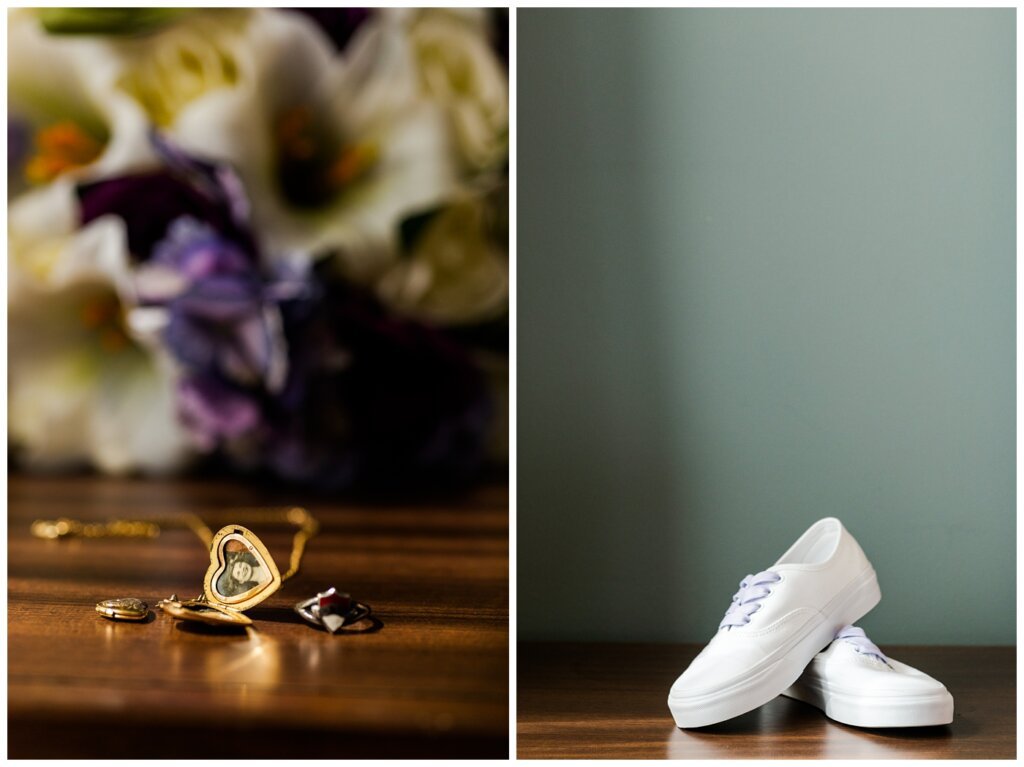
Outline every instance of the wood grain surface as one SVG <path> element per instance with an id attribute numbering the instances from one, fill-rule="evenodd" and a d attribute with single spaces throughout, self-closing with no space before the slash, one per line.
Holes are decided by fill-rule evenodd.
<path id="1" fill-rule="evenodd" d="M 1016 754 L 1015 647 L 881 647 L 886 653 L 937 678 L 945 684 L 955 699 L 955 713 L 952 725 L 926 728 L 862 729 L 832 722 L 814 707 L 781 696 L 751 713 L 720 724 L 693 730 L 676 729 L 666 704 L 670 685 L 701 648 L 695 645 L 518 643 L 517 748 L 519 758 L 761 758 L 899 759 L 908 758 L 1014 759 Z"/>
<path id="2" fill-rule="evenodd" d="M 506 757 L 508 753 L 508 500 L 506 486 L 488 486 L 458 497 L 415 502 L 342 503 L 298 496 L 293 492 L 215 481 L 137 481 L 93 478 L 11 478 L 8 485 L 8 667 L 9 757 L 263 757 Z M 187 510 L 211 517 L 237 505 L 305 504 L 321 522 L 321 531 L 309 544 L 300 572 L 264 603 L 248 611 L 254 629 L 220 629 L 175 621 L 158 610 L 144 623 L 112 622 L 94 612 L 95 602 L 112 597 L 136 596 L 151 604 L 174 593 L 183 598 L 200 594 L 209 554 L 190 530 L 168 530 L 155 539 L 39 540 L 28 534 L 34 518 L 152 518 Z M 294 603 L 332 585 L 371 605 L 376 619 L 359 625 L 363 632 L 334 637 L 307 624 L 292 611 Z M 283 569 L 287 567 L 293 529 L 250 525 Z"/>

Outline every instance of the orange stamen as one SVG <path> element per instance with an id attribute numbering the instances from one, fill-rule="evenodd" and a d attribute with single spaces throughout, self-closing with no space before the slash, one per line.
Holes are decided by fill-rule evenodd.
<path id="1" fill-rule="evenodd" d="M 27 179 L 34 183 L 45 183 L 51 181 L 65 171 L 86 165 L 96 159 L 103 149 L 103 145 L 72 122 L 64 121 L 39 130 L 35 136 L 36 154 L 28 161 L 25 171 Z"/>
<path id="2" fill-rule="evenodd" d="M 116 307 L 112 301 L 97 299 L 84 304 L 81 310 L 81 318 L 84 325 L 89 328 L 96 328 L 113 320 L 116 314 Z"/>
<path id="3" fill-rule="evenodd" d="M 97 342 L 103 351 L 111 353 L 118 353 L 131 345 L 131 341 L 127 335 L 124 327 L 119 303 L 115 295 L 91 298 L 80 307 L 79 314 L 82 323 L 88 330 L 92 331 Z"/>
<path id="4" fill-rule="evenodd" d="M 331 165 L 328 176 L 330 183 L 336 187 L 343 187 L 362 176 L 376 162 L 378 155 L 375 145 L 367 143 L 353 145 L 345 148 L 335 162 Z"/>
<path id="5" fill-rule="evenodd" d="M 309 108 L 301 106 L 286 111 L 277 123 L 277 135 L 279 143 L 286 155 L 293 159 L 300 160 L 312 158 L 316 148 L 312 132 L 313 124 L 312 114 Z"/>

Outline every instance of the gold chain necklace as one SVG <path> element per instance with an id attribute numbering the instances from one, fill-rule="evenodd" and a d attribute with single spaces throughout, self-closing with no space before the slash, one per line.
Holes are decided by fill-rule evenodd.
<path id="1" fill-rule="evenodd" d="M 46 539 L 117 537 L 128 538 L 157 538 L 164 529 L 191 529 L 208 550 L 211 546 L 215 535 L 198 514 L 191 512 L 184 512 L 175 517 L 160 517 L 149 520 L 130 520 L 118 519 L 99 522 L 87 522 L 66 518 L 54 520 L 35 520 L 30 527 L 34 536 Z M 297 506 L 284 508 L 238 508 L 224 514 L 248 524 L 263 524 L 286 523 L 299 528 L 294 535 L 288 570 L 279 577 L 283 583 L 298 572 L 305 549 L 306 543 L 319 531 L 319 523 L 307 509 Z"/>

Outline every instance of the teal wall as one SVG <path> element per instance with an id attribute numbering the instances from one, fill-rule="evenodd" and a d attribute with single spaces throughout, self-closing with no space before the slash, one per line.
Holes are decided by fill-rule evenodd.
<path id="1" fill-rule="evenodd" d="M 712 635 L 742 575 L 769 566 L 808 525 L 822 516 L 837 515 L 860 541 L 879 574 L 884 599 L 861 624 L 878 643 L 1013 643 L 1015 638 L 1015 20 L 1014 10 L 523 10 L 518 11 L 518 622 L 520 638 L 705 641 Z"/>

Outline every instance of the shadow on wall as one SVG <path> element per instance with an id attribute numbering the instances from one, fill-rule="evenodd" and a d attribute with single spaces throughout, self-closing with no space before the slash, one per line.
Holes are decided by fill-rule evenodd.
<path id="1" fill-rule="evenodd" d="M 677 512 L 678 485 L 686 482 L 685 463 L 672 450 L 664 319 L 652 257 L 655 247 L 644 165 L 642 39 L 638 14 L 603 11 L 582 25 L 578 13 L 521 13 L 519 35 L 547 52 L 538 58 L 520 45 L 518 250 L 519 318 L 519 509 L 519 618 L 521 638 L 581 635 L 577 625 L 604 625 L 627 636 L 641 622 L 647 630 L 666 631 L 671 617 L 648 612 L 647 597 L 636 590 L 660 582 L 660 600 L 684 604 L 686 585 L 674 576 L 673 562 L 687 533 Z"/>

